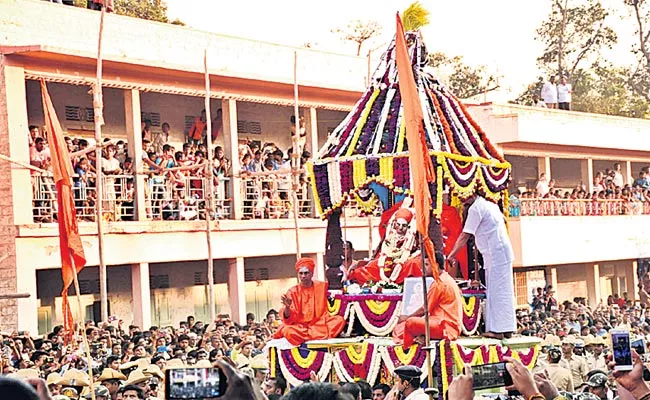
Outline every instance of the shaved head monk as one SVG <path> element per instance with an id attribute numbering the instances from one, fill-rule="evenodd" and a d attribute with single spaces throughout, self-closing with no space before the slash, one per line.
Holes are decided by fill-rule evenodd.
<path id="1" fill-rule="evenodd" d="M 281 298 L 282 304 L 281 315 L 283 322 L 275 334 L 274 338 L 285 338 L 293 345 L 297 346 L 309 340 L 319 340 L 337 337 L 343 330 L 346 321 L 340 316 L 330 316 L 327 307 L 327 283 L 313 280 L 315 265 L 313 260 L 309 258 L 302 258 L 296 262 L 295 268 L 299 279 L 299 284 L 288 290 Z"/>

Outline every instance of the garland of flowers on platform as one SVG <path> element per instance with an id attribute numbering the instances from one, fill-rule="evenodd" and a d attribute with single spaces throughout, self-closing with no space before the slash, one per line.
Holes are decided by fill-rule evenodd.
<path id="1" fill-rule="evenodd" d="M 310 373 L 314 371 L 320 381 L 325 381 L 331 370 L 334 356 L 324 351 L 318 351 L 301 348 L 294 348 L 287 350 L 278 350 L 278 358 L 281 371 L 284 377 L 291 386 L 299 386 L 305 381 L 310 379 Z M 306 357 L 301 353 L 307 353 Z"/>
<path id="2" fill-rule="evenodd" d="M 338 315 L 342 317 L 347 320 L 349 316 L 351 309 L 351 303 L 344 297 L 336 296 L 334 297 L 329 297 L 327 305 L 329 314 L 335 316 L 333 315 Z"/>
<path id="3" fill-rule="evenodd" d="M 358 379 L 364 379 L 372 386 L 374 385 L 381 366 L 381 358 L 378 346 L 367 342 L 366 343 L 355 345 L 351 345 L 335 353 L 333 363 L 336 374 L 340 382 L 353 382 Z"/>
<path id="4" fill-rule="evenodd" d="M 387 301 L 363 300 L 352 303 L 354 314 L 359 320 L 368 333 L 375 336 L 385 336 L 389 335 L 397 324 L 400 314 L 402 301 Z M 353 325 L 354 320 L 350 320 L 349 325 Z"/>
<path id="5" fill-rule="evenodd" d="M 391 374 L 397 367 L 408 365 L 416 366 L 422 370 L 421 382 L 428 376 L 428 368 L 425 368 L 426 360 L 426 350 L 416 344 L 414 344 L 405 351 L 402 346 L 390 346 L 382 347 L 379 349 L 382 359 L 388 370 Z M 436 355 L 435 349 L 431 351 L 431 359 L 435 361 Z"/>
<path id="6" fill-rule="evenodd" d="M 481 302 L 480 298 L 473 296 L 467 297 L 463 296 L 463 316 L 462 331 L 463 335 L 468 336 L 472 336 L 478 331 L 480 324 L 482 316 L 482 311 Z"/>
<path id="7" fill-rule="evenodd" d="M 310 177 L 316 207 L 321 217 L 326 218 L 332 211 L 341 207 L 349 200 L 358 201 L 358 191 L 367 188 L 370 183 L 377 183 L 396 193 L 411 194 L 410 185 L 410 169 L 407 152 L 398 154 L 373 157 L 357 156 L 338 159 L 330 159 L 315 164 L 307 163 L 307 171 Z M 466 156 L 436 151 L 429 151 L 435 161 L 438 178 L 443 180 L 449 188 L 463 200 L 478 191 L 488 199 L 501 205 L 504 201 L 503 197 L 510 180 L 510 164 L 475 156 Z M 445 186 L 438 184 L 436 187 L 434 213 L 439 217 L 442 207 L 442 192 Z M 366 202 L 364 206 L 369 208 L 370 204 Z"/>

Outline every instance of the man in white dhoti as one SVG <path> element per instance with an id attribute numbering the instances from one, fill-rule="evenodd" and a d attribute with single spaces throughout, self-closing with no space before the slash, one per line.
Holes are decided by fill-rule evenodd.
<path id="1" fill-rule="evenodd" d="M 512 262 L 514 255 L 506 227 L 505 218 L 497 205 L 480 196 L 474 195 L 464 202 L 465 207 L 469 207 L 463 231 L 456 242 L 448 257 L 451 263 L 455 262 L 455 256 L 466 243 L 472 234 L 474 235 L 476 245 L 483 257 L 487 288 L 486 317 L 486 337 L 501 339 L 505 336 L 509 337 L 516 329 L 515 305 Z"/>

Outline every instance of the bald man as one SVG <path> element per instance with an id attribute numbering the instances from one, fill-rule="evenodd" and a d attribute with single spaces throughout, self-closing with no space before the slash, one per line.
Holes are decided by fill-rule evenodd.
<path id="1" fill-rule="evenodd" d="M 293 345 L 297 346 L 309 340 L 319 340 L 337 337 L 343 330 L 345 323 L 343 317 L 336 315 L 331 317 L 327 308 L 327 283 L 313 280 L 315 265 L 313 260 L 309 258 L 300 258 L 295 266 L 299 281 L 299 284 L 288 290 L 281 298 L 282 305 L 281 316 L 283 321 L 273 338 L 285 338 Z"/>

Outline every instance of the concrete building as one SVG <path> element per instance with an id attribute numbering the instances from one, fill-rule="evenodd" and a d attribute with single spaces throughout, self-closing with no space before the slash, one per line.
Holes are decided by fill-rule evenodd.
<path id="1" fill-rule="evenodd" d="M 262 317 L 269 308 L 278 308 L 280 293 L 295 283 L 293 265 L 297 247 L 292 219 L 256 217 L 248 191 L 253 182 L 240 174 L 238 147 L 242 140 L 277 143 L 282 149 L 290 146 L 289 119 L 293 112 L 293 58 L 297 50 L 301 114 L 306 118 L 307 149 L 316 150 L 357 101 L 367 78 L 367 60 L 211 34 L 181 27 L 107 14 L 105 22 L 104 59 L 104 137 L 126 140 L 137 171 L 142 171 L 141 121 L 150 120 L 155 135 L 164 121 L 171 125 L 170 143 L 180 148 L 192 120 L 204 107 L 203 53 L 207 49 L 212 97 L 211 112 L 223 111 L 223 128 L 215 144 L 222 145 L 235 173 L 220 182 L 222 215 L 212 232 L 217 312 L 231 314 L 236 321 L 243 321 L 247 311 Z M 63 128 L 70 137 L 91 138 L 94 134 L 90 89 L 95 73 L 99 13 L 42 1 L 0 0 L 0 154 L 29 163 L 28 126 L 44 124 L 38 79 L 45 79 Z M 105 247 L 110 315 L 142 326 L 175 324 L 190 314 L 205 322 L 207 315 L 207 248 L 204 222 L 158 220 L 147 174 L 136 175 L 134 201 L 129 220 L 105 223 Z M 510 220 L 510 230 L 516 253 L 516 287 L 519 303 L 525 303 L 532 288 L 550 283 L 559 288 L 560 299 L 583 295 L 594 303 L 612 293 L 635 292 L 637 260 L 650 254 L 646 231 L 650 215 L 619 216 L 524 216 Z M 567 187 L 592 180 L 594 171 L 620 160 L 628 176 L 650 162 L 647 145 L 641 136 L 650 132 L 650 122 L 526 107 L 485 105 L 472 107 L 472 112 L 514 166 L 513 188 L 534 184 L 540 172 L 545 172 Z M 28 299 L 0 300 L 0 330 L 20 329 L 45 332 L 61 321 L 58 232 L 56 224 L 35 220 L 35 208 L 47 208 L 32 190 L 29 170 L 1 161 L 0 170 L 0 256 L 0 294 L 31 293 Z M 97 233 L 95 223 L 81 220 L 79 226 L 89 264 L 80 274 L 83 310 L 87 319 L 97 318 L 99 294 Z M 300 221 L 300 252 L 317 260 L 317 276 L 323 276 L 325 223 L 311 216 L 309 198 L 305 196 Z M 363 257 L 370 247 L 368 220 L 350 212 L 343 230 Z"/>

